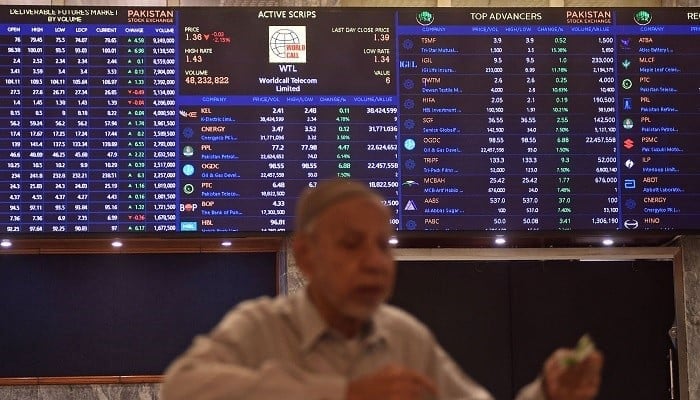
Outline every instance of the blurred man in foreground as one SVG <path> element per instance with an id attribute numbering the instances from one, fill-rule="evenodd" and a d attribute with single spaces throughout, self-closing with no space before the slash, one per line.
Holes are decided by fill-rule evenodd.
<path id="1" fill-rule="evenodd" d="M 465 374 L 437 343 L 428 329 L 409 314 L 385 303 L 394 288 L 395 266 L 388 241 L 394 232 L 389 224 L 390 212 L 382 203 L 382 198 L 360 183 L 344 180 L 326 181 L 302 194 L 297 207 L 293 252 L 298 265 L 309 281 L 307 288 L 297 294 L 244 302 L 229 313 L 210 334 L 196 338 L 190 349 L 169 367 L 162 388 L 162 400 L 195 399 L 300 400 L 490 400 L 491 395 Z M 599 388 L 602 357 L 595 349 L 581 359 L 572 359 L 573 350 L 559 349 L 545 362 L 540 378 L 521 390 L 517 400 L 586 400 L 594 398 Z"/>

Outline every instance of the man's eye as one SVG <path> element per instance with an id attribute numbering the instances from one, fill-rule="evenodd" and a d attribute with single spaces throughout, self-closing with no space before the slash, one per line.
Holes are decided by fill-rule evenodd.
<path id="1" fill-rule="evenodd" d="M 345 248 L 350 249 L 354 249 L 360 246 L 361 242 L 356 240 L 342 240 L 341 242 L 340 240 L 340 245 Z"/>
<path id="2" fill-rule="evenodd" d="M 379 241 L 378 244 L 378 248 L 384 251 L 387 251 L 391 249 L 392 247 L 391 243 L 387 240 L 388 241 Z"/>

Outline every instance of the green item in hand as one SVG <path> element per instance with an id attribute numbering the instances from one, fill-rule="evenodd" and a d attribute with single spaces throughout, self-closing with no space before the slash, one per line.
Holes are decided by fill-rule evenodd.
<path id="1" fill-rule="evenodd" d="M 595 349 L 595 344 L 591 338 L 589 334 L 584 334 L 578 341 L 575 349 L 572 354 L 562 360 L 562 364 L 567 367 L 574 365 L 580 362 L 589 356 Z"/>

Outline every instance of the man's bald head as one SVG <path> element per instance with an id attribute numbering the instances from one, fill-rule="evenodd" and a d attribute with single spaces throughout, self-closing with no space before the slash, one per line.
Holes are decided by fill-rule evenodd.
<path id="1" fill-rule="evenodd" d="M 308 232 L 312 229 L 313 223 L 318 216 L 329 207 L 349 199 L 360 197 L 375 200 L 381 205 L 383 199 L 380 195 L 370 189 L 364 184 L 356 181 L 344 179 L 334 179 L 321 182 L 314 188 L 308 188 L 303 191 L 297 203 L 295 219 L 295 231 L 299 233 L 304 232 Z"/>

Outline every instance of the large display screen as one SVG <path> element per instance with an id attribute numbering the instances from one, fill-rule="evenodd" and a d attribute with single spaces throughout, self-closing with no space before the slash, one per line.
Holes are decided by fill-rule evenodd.
<path id="1" fill-rule="evenodd" d="M 359 179 L 381 192 L 394 212 L 393 225 L 400 231 L 535 231 L 627 231 L 696 230 L 700 225 L 700 17 L 698 9 L 586 8 L 471 9 L 459 8 L 142 8 L 112 7 L 90 8 L 9 6 L 0 8 L 0 233 L 69 233 L 270 232 L 292 230 L 296 198 L 302 189 L 332 177 Z"/>

